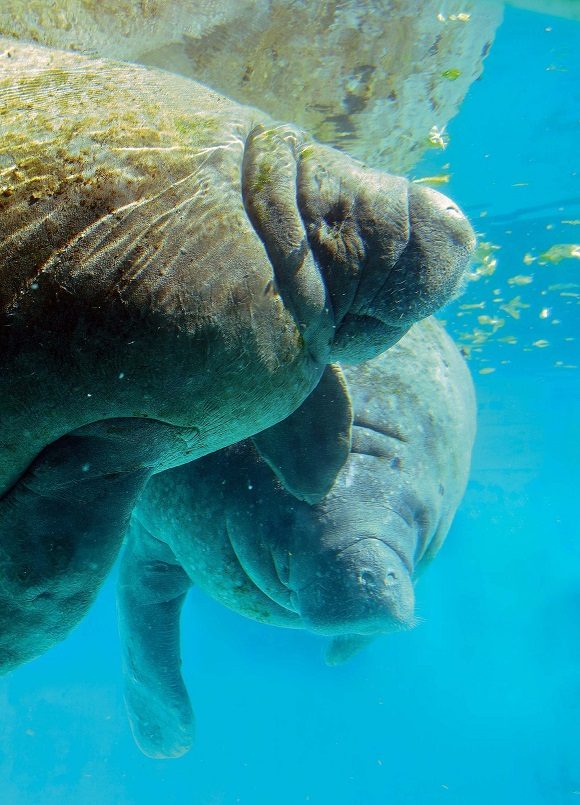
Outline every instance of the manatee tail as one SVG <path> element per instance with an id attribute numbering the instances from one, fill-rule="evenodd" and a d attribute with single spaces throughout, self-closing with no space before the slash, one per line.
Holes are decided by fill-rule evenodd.
<path id="1" fill-rule="evenodd" d="M 326 650 L 325 657 L 326 664 L 330 666 L 335 666 L 345 663 L 371 643 L 375 637 L 371 635 L 354 635 L 343 635 L 332 639 Z"/>
<path id="2" fill-rule="evenodd" d="M 194 718 L 191 705 L 181 673 L 180 638 L 180 613 L 187 592 L 192 583 L 167 545 L 154 538 L 134 517 L 127 544 L 122 556 L 118 590 L 118 614 L 123 660 L 125 700 L 131 727 L 136 743 L 144 754 L 155 759 L 179 757 L 190 749 L 194 738 Z"/>

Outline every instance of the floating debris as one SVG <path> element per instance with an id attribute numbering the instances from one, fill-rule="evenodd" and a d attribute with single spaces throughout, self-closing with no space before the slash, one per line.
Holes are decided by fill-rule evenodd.
<path id="1" fill-rule="evenodd" d="M 508 336 L 504 337 L 498 338 L 498 342 L 513 345 L 517 344 L 518 342 L 516 337 L 512 335 Z"/>
<path id="2" fill-rule="evenodd" d="M 553 284 L 548 286 L 548 291 L 558 291 L 567 290 L 575 288 L 580 288 L 580 284 L 576 283 L 559 283 Z"/>
<path id="3" fill-rule="evenodd" d="M 445 150 L 448 145 L 450 140 L 449 135 L 445 131 L 445 127 L 440 129 L 435 125 L 433 125 L 429 132 L 428 138 L 428 143 L 433 147 Z"/>
<path id="4" fill-rule="evenodd" d="M 482 330 L 478 328 L 474 328 L 473 332 L 469 333 L 463 333 L 459 335 L 460 340 L 472 342 L 471 347 L 483 344 L 489 339 L 492 334 L 491 332 Z"/>
<path id="5" fill-rule="evenodd" d="M 521 297 L 517 296 L 505 304 L 500 306 L 500 309 L 503 310 L 514 319 L 520 319 L 520 310 L 526 309 L 530 307 L 530 305 L 521 301 Z"/>
<path id="6" fill-rule="evenodd" d="M 478 318 L 478 323 L 481 325 L 486 325 L 492 327 L 492 335 L 505 324 L 505 319 L 493 317 L 486 315 L 479 315 Z"/>
<path id="7" fill-rule="evenodd" d="M 551 308 L 544 308 L 540 311 L 539 315 L 539 319 L 548 319 L 551 314 Z"/>
<path id="8" fill-rule="evenodd" d="M 496 370 L 495 368 L 491 367 L 485 367 L 481 369 L 477 372 L 481 375 L 487 375 L 495 372 Z"/>
<path id="9" fill-rule="evenodd" d="M 529 253 L 526 253 L 523 258 L 523 261 L 525 265 L 530 265 L 538 259 Z"/>
<path id="10" fill-rule="evenodd" d="M 441 73 L 441 77 L 451 81 L 457 80 L 461 75 L 461 71 L 457 68 L 451 68 Z"/>
<path id="11" fill-rule="evenodd" d="M 567 219 L 561 221 L 561 224 L 570 225 L 575 226 L 580 225 L 580 219 Z"/>
<path id="12" fill-rule="evenodd" d="M 532 345 L 538 348 L 545 348 L 549 346 L 549 341 L 545 339 L 538 339 L 537 341 L 533 342 L 533 344 Z"/>
<path id="13" fill-rule="evenodd" d="M 468 304 L 464 304 L 460 305 L 460 310 L 466 311 L 480 309 L 484 309 L 485 307 L 485 301 L 481 301 L 483 302 Z"/>
<path id="14" fill-rule="evenodd" d="M 533 276 L 529 275 L 516 275 L 509 278 L 507 281 L 510 286 L 515 286 L 513 285 L 522 286 L 527 285 L 533 282 Z"/>
<path id="15" fill-rule="evenodd" d="M 544 264 L 548 263 L 556 265 L 566 259 L 580 259 L 580 245 L 576 244 L 556 244 L 544 252 L 539 255 L 538 260 L 540 264 Z"/>
<path id="16" fill-rule="evenodd" d="M 468 22 L 472 16 L 468 13 L 461 12 L 463 13 L 453 14 L 449 15 L 449 20 L 455 21 Z"/>
<path id="17" fill-rule="evenodd" d="M 424 177 L 417 179 L 412 180 L 414 183 L 423 184 L 427 184 L 440 185 L 449 183 L 452 174 L 440 174 L 442 175 Z"/>
<path id="18" fill-rule="evenodd" d="M 498 262 L 494 254 L 500 247 L 488 241 L 480 241 L 476 248 L 474 256 L 474 263 L 473 267 L 466 277 L 470 281 L 477 281 L 484 277 L 490 276 L 494 274 L 496 270 Z"/>
<path id="19" fill-rule="evenodd" d="M 518 182 L 512 184 L 512 187 L 528 187 L 530 183 L 526 182 Z"/>

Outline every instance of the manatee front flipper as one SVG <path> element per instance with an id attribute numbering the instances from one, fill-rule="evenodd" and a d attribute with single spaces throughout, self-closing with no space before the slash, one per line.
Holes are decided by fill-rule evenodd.
<path id="1" fill-rule="evenodd" d="M 297 498 L 312 504 L 319 502 L 328 492 L 349 455 L 353 414 L 349 392 L 341 368 L 336 365 L 328 365 L 317 387 L 295 412 L 278 424 L 254 436 L 253 440 L 259 452 L 289 492 Z"/>
<path id="2" fill-rule="evenodd" d="M 47 447 L 0 502 L 0 672 L 6 672 L 34 658 L 66 637 L 87 611 L 114 561 L 129 522 L 132 509 L 150 474 L 150 469 L 130 460 L 123 453 L 127 445 L 112 445 L 102 425 L 97 424 L 63 437 Z"/>
<path id="3" fill-rule="evenodd" d="M 325 661 L 329 666 L 333 666 L 345 663 L 371 643 L 376 637 L 372 635 L 361 635 L 353 634 L 351 635 L 342 635 L 332 639 L 327 648 L 325 654 Z"/>
<path id="4" fill-rule="evenodd" d="M 191 581 L 179 564 L 168 546 L 153 537 L 134 517 L 127 544 L 122 556 L 118 592 L 118 615 L 124 667 L 125 701 L 134 738 L 140 749 L 151 758 L 179 757 L 191 747 L 194 735 L 194 718 L 188 695 L 181 675 L 180 638 L 179 622 L 181 609 Z"/>

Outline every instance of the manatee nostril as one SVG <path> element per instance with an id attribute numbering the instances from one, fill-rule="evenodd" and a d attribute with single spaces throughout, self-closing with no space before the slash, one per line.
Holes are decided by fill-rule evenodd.
<path id="1" fill-rule="evenodd" d="M 360 571 L 359 579 L 360 583 L 364 586 L 370 586 L 374 584 L 375 580 L 374 576 L 372 572 L 367 570 Z"/>
<path id="2" fill-rule="evenodd" d="M 350 209 L 349 205 L 346 199 L 341 197 L 323 216 L 324 222 L 331 228 L 337 228 L 344 224 L 347 218 L 349 217 Z"/>
<path id="3" fill-rule="evenodd" d="M 385 585 L 388 585 L 394 583 L 397 579 L 397 575 L 395 571 L 394 570 L 390 570 L 386 573 L 385 580 Z"/>

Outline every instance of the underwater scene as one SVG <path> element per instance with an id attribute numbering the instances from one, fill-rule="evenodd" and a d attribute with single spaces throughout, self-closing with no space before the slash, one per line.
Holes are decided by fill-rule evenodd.
<path id="1" fill-rule="evenodd" d="M 575 506 L 580 488 L 580 0 L 347 0 L 343 2 L 163 0 L 0 0 L 0 805 L 300 805 L 565 805 L 580 801 L 580 526 Z"/>

